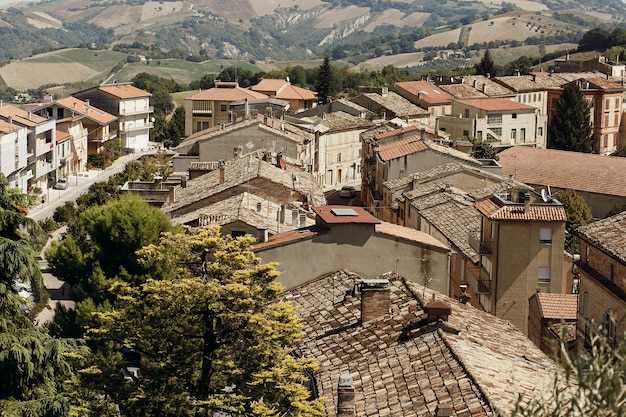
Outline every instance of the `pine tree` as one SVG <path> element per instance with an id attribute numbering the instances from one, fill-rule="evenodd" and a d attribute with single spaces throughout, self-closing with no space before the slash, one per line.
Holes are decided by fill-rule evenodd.
<path id="1" fill-rule="evenodd" d="M 575 254 L 578 250 L 578 242 L 573 233 L 576 228 L 588 224 L 592 218 L 592 211 L 586 202 L 579 194 L 572 190 L 563 190 L 557 194 L 557 198 L 563 205 L 565 209 L 567 217 L 566 228 L 567 233 L 565 241 L 565 249 Z"/>
<path id="2" fill-rule="evenodd" d="M 332 84 L 332 69 L 329 60 L 328 55 L 324 59 L 323 64 L 320 66 L 319 71 L 316 89 L 318 93 L 318 101 L 320 104 L 324 104 L 328 103 L 331 94 Z"/>
<path id="3" fill-rule="evenodd" d="M 559 99 L 556 103 L 553 116 L 548 129 L 548 147 L 562 150 L 589 153 L 593 152 L 594 146 L 593 130 L 590 117 L 590 106 L 584 98 L 582 93 L 576 83 L 571 83 L 566 85 Z"/>
<path id="4" fill-rule="evenodd" d="M 123 377 L 119 357 L 108 358 L 103 348 L 99 364 L 102 374 L 110 378 L 108 383 L 98 380 L 97 375 L 85 382 L 100 390 L 117 403 L 124 415 L 158 415 L 164 417 L 211 416 L 220 411 L 227 415 L 268 416 L 291 415 L 303 417 L 321 416 L 323 404 L 318 400 L 310 400 L 310 394 L 306 386 L 308 373 L 314 370 L 313 363 L 294 354 L 302 337 L 301 323 L 292 305 L 281 299 L 282 287 L 274 281 L 278 274 L 272 264 L 262 264 L 251 250 L 252 238 L 222 237 L 217 227 L 192 232 L 164 234 L 158 244 L 149 246 L 138 252 L 138 257 L 152 278 L 140 287 L 118 284 L 118 304 L 113 312 L 95 314 L 97 323 L 90 332 L 92 340 L 99 346 L 113 346 L 117 352 L 124 347 L 141 355 L 139 376 L 122 385 L 109 382 Z"/>
<path id="5" fill-rule="evenodd" d="M 475 66 L 475 70 L 477 74 L 481 75 L 490 76 L 495 76 L 497 73 L 497 69 L 495 64 L 491 56 L 490 50 L 487 49 L 484 54 L 480 62 Z"/>

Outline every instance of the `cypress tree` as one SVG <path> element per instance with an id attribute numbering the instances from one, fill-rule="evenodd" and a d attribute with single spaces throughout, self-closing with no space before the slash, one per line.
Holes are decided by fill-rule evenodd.
<path id="1" fill-rule="evenodd" d="M 328 103 L 331 91 L 332 79 L 332 69 L 330 65 L 329 59 L 326 55 L 322 64 L 319 69 L 318 79 L 316 87 L 318 94 L 318 101 L 320 104 L 324 104 Z"/>
<path id="2" fill-rule="evenodd" d="M 486 75 L 495 76 L 497 72 L 497 69 L 491 55 L 490 51 L 486 50 L 479 64 L 476 65 L 475 68 L 476 73 L 480 75 Z"/>
<path id="3" fill-rule="evenodd" d="M 555 106 L 554 113 L 548 129 L 548 147 L 556 149 L 579 152 L 589 153 L 593 152 L 594 146 L 593 130 L 590 118 L 590 106 L 584 98 L 582 93 L 576 83 L 567 84 Z"/>

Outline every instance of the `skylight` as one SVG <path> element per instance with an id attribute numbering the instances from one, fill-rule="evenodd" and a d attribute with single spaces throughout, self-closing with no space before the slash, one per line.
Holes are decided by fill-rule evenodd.
<path id="1" fill-rule="evenodd" d="M 333 208 L 332 210 L 331 208 L 331 213 L 336 216 L 342 216 L 340 217 L 349 216 L 358 216 L 357 212 L 355 210 L 348 208 Z"/>

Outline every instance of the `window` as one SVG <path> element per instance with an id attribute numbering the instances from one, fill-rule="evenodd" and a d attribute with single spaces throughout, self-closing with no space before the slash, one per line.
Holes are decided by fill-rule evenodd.
<path id="1" fill-rule="evenodd" d="M 620 106 L 620 98 L 615 98 L 615 104 L 614 106 L 616 110 L 619 110 Z"/>
<path id="2" fill-rule="evenodd" d="M 502 122 L 502 114 L 496 113 L 490 113 L 492 114 L 487 114 L 487 123 L 490 124 L 501 124 Z"/>
<path id="3" fill-rule="evenodd" d="M 501 138 L 502 134 L 502 128 L 491 128 L 491 131 L 498 136 L 498 139 Z"/>
<path id="4" fill-rule="evenodd" d="M 333 172 L 332 170 L 328 170 L 327 172 L 326 179 L 326 184 L 329 185 L 333 185 Z"/>
<path id="5" fill-rule="evenodd" d="M 337 174 L 337 182 L 340 183 L 342 182 L 342 170 L 340 169 L 338 169 Z"/>
<path id="6" fill-rule="evenodd" d="M 337 153 L 336 158 L 336 162 L 340 163 L 342 161 L 342 157 L 341 153 Z"/>
<path id="7" fill-rule="evenodd" d="M 464 113 L 464 117 L 467 118 L 471 117 L 470 116 L 470 114 L 469 109 L 465 109 Z"/>
<path id="8" fill-rule="evenodd" d="M 520 131 L 520 138 L 522 142 L 525 142 L 526 138 L 526 130 L 525 128 L 521 128 Z"/>
<path id="9" fill-rule="evenodd" d="M 512 140 L 516 140 L 517 136 L 517 131 L 516 129 L 512 129 L 511 132 L 511 138 Z"/>
<path id="10" fill-rule="evenodd" d="M 540 228 L 540 232 L 539 237 L 540 243 L 547 244 L 552 243 L 552 229 L 550 228 Z"/>
<path id="11" fill-rule="evenodd" d="M 476 135 L 477 139 L 482 140 L 482 131 L 477 131 Z"/>
<path id="12" fill-rule="evenodd" d="M 465 137 L 469 137 L 469 131 L 467 130 L 463 130 L 463 136 Z"/>
<path id="13" fill-rule="evenodd" d="M 257 212 L 261 212 L 262 208 L 262 205 L 259 201 L 256 205 L 256 210 Z"/>
<path id="14" fill-rule="evenodd" d="M 605 147 L 605 149 L 608 145 L 608 136 L 606 135 L 602 135 L 602 139 L 603 147 Z"/>
<path id="15" fill-rule="evenodd" d="M 551 274 L 550 267 L 539 267 L 538 270 L 538 280 L 540 284 L 549 284 L 551 280 Z"/>
<path id="16" fill-rule="evenodd" d="M 543 127 L 538 127 L 538 136 L 543 136 Z"/>
<path id="17" fill-rule="evenodd" d="M 228 105 L 226 104 L 221 104 L 220 107 L 220 111 L 223 112 L 227 112 L 228 110 Z"/>
<path id="18" fill-rule="evenodd" d="M 511 115 L 512 119 L 517 119 L 517 114 L 516 113 L 512 113 Z"/>
<path id="19" fill-rule="evenodd" d="M 604 126 L 607 127 L 610 125 L 610 118 L 609 120 L 610 114 L 605 114 L 604 117 Z"/>

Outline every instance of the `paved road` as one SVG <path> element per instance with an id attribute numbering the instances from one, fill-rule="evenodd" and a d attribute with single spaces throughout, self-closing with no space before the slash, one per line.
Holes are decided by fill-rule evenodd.
<path id="1" fill-rule="evenodd" d="M 72 176 L 68 177 L 69 188 L 65 190 L 50 190 L 49 198 L 47 202 L 41 205 L 34 207 L 29 211 L 28 216 L 35 220 L 40 220 L 46 218 L 52 217 L 56 208 L 69 201 L 74 201 L 81 195 L 87 192 L 90 186 L 97 182 L 105 181 L 110 177 L 122 171 L 128 163 L 148 154 L 152 154 L 158 152 L 152 149 L 146 151 L 138 152 L 126 155 L 117 159 L 111 166 L 103 170 L 90 172 L 88 176 Z"/>

